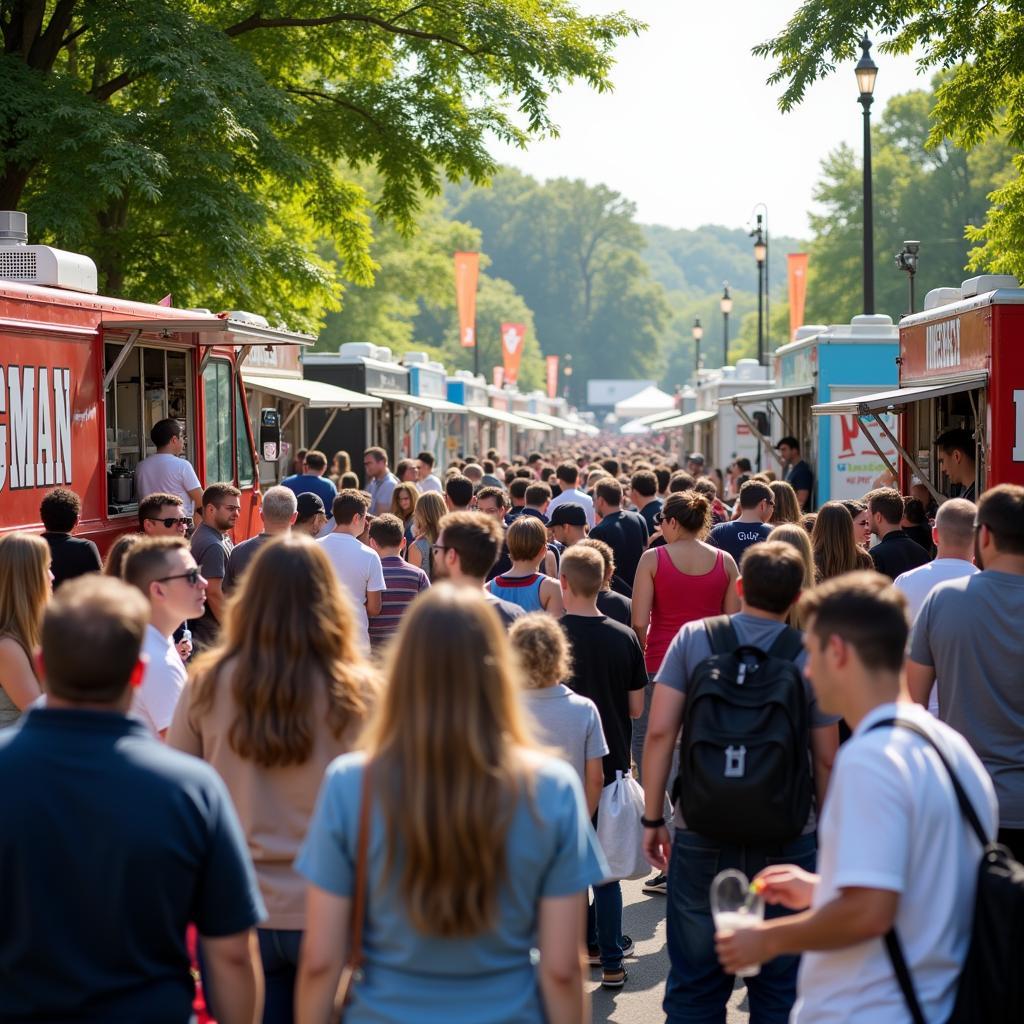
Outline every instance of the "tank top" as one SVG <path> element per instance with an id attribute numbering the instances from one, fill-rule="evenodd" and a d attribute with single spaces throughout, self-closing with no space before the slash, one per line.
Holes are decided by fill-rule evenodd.
<path id="1" fill-rule="evenodd" d="M 540 593 L 541 585 L 546 577 L 539 573 L 534 573 L 529 576 L 517 577 L 504 575 L 496 577 L 485 585 L 493 596 L 517 605 L 529 612 L 544 610 Z"/>
<path id="2" fill-rule="evenodd" d="M 723 601 L 729 584 L 729 578 L 724 566 L 724 552 L 718 550 L 713 568 L 705 574 L 693 575 L 681 572 L 673 562 L 666 546 L 657 548 L 657 564 L 654 580 L 654 593 L 645 656 L 646 667 L 649 675 L 657 672 L 670 644 L 682 626 L 689 622 L 721 614 Z"/>
<path id="3" fill-rule="evenodd" d="M 3 687 L 3 681 L 0 679 L 0 730 L 12 725 L 19 720 L 23 713 L 8 695 Z M 7 634 L 0 636 L 0 639 L 14 639 L 21 647 L 21 644 L 16 637 Z"/>

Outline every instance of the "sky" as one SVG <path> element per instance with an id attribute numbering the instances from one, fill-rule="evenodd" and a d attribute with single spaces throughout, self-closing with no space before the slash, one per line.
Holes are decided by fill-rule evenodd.
<path id="1" fill-rule="evenodd" d="M 853 62 L 813 86 L 799 107 L 784 115 L 777 106 L 782 87 L 765 84 L 773 66 L 751 54 L 752 47 L 778 33 L 798 6 L 797 0 L 720 0 L 710 3 L 672 0 L 576 0 L 586 14 L 622 10 L 648 24 L 648 31 L 618 43 L 612 93 L 601 94 L 577 84 L 552 97 L 551 110 L 561 136 L 532 143 L 527 151 L 497 144 L 497 158 L 543 180 L 562 176 L 606 184 L 637 203 L 639 221 L 690 229 L 711 223 L 737 227 L 752 225 L 754 205 L 766 203 L 770 232 L 807 238 L 809 233 L 807 216 L 822 157 L 843 141 L 861 151 L 862 120 Z M 872 49 L 879 70 L 872 113 L 876 117 L 892 95 L 928 86 L 928 76 L 918 76 L 913 57 L 895 58 Z"/>

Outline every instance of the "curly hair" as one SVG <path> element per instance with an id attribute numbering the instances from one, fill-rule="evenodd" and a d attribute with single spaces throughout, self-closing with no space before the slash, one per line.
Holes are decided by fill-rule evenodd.
<path id="1" fill-rule="evenodd" d="M 523 672 L 523 686 L 527 689 L 540 689 L 554 685 L 570 676 L 572 669 L 572 658 L 570 645 L 562 628 L 554 618 L 545 612 L 535 612 L 518 618 L 513 624 L 509 632 L 509 638 Z"/>

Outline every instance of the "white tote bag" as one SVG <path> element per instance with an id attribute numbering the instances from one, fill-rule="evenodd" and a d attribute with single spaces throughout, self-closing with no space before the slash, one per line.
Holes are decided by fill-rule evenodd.
<path id="1" fill-rule="evenodd" d="M 599 803 L 597 819 L 597 836 L 611 870 L 606 881 L 644 878 L 651 869 L 644 856 L 642 848 L 643 828 L 641 824 L 644 808 L 644 792 L 632 775 L 616 771 L 616 781 L 604 787 Z"/>

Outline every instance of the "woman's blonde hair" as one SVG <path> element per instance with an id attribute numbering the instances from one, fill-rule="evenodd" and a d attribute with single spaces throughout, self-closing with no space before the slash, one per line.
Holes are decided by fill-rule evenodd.
<path id="1" fill-rule="evenodd" d="M 399 890 L 413 926 L 422 933 L 447 938 L 476 936 L 493 927 L 497 916 L 498 891 L 507 874 L 505 842 L 516 804 L 533 780 L 522 748 L 535 746 L 521 705 L 513 668 L 514 658 L 501 622 L 479 591 L 441 584 L 422 595 L 408 608 L 388 656 L 384 695 L 362 739 L 373 771 L 373 787 L 386 821 L 388 872 L 400 871 Z"/>
<path id="2" fill-rule="evenodd" d="M 518 659 L 523 675 L 523 684 L 525 689 L 539 689 L 551 686 L 570 676 L 572 669 L 571 651 L 566 635 L 556 620 L 545 612 L 535 612 L 516 619 L 509 631 L 509 639 Z"/>
<path id="3" fill-rule="evenodd" d="M 43 613 L 50 596 L 49 572 L 51 553 L 48 543 L 41 536 L 20 532 L 14 532 L 0 536 L 0 636 L 12 638 L 21 645 L 31 662 L 35 648 L 39 645 Z"/>
<path id="4" fill-rule="evenodd" d="M 816 572 L 813 552 L 810 538 L 803 526 L 796 524 L 784 523 L 776 526 L 772 529 L 769 539 L 786 542 L 798 550 L 804 565 L 804 576 L 802 590 L 806 592 L 813 588 L 816 582 Z M 796 628 L 803 628 L 803 622 L 798 610 L 798 606 L 794 605 L 787 616 L 787 624 Z"/>
<path id="5" fill-rule="evenodd" d="M 439 535 L 439 524 L 441 520 L 448 511 L 444 498 L 439 493 L 431 491 L 419 495 L 415 505 L 414 518 L 414 524 L 418 532 L 424 533 L 432 545 L 436 543 Z"/>
<path id="6" fill-rule="evenodd" d="M 795 490 L 787 481 L 772 480 L 769 484 L 774 496 L 775 502 L 770 522 L 774 525 L 785 523 L 799 523 L 802 514 Z"/>
<path id="7" fill-rule="evenodd" d="M 240 588 L 229 602 L 220 644 L 197 660 L 190 690 L 189 714 L 196 718 L 212 705 L 217 686 L 230 684 L 236 712 L 227 741 L 238 756 L 265 767 L 302 764 L 311 756 L 321 711 L 314 698 L 318 687 L 326 697 L 326 721 L 332 733 L 339 738 L 366 718 L 372 693 L 372 677 L 356 642 L 354 611 L 325 552 L 312 539 L 300 534 L 289 534 L 267 543 L 249 565 Z"/>
<path id="8" fill-rule="evenodd" d="M 811 537 L 819 582 L 862 568 L 860 550 L 855 542 L 853 519 L 843 502 L 829 500 L 819 509 Z"/>
<path id="9" fill-rule="evenodd" d="M 421 495 L 415 483 L 408 481 L 397 484 L 393 490 L 390 513 L 398 517 L 404 524 L 415 515 L 416 506 Z M 402 512 L 399 502 L 400 493 L 408 493 L 411 499 L 408 513 Z"/>

